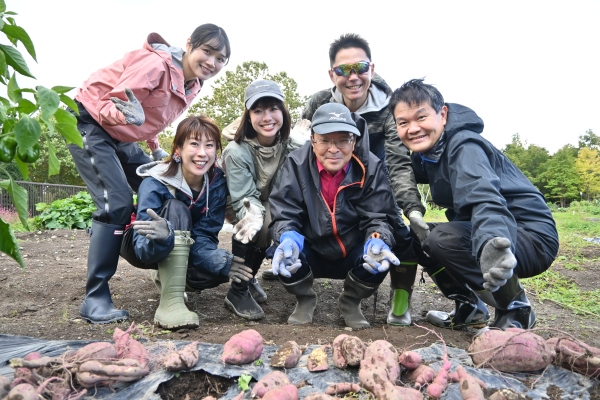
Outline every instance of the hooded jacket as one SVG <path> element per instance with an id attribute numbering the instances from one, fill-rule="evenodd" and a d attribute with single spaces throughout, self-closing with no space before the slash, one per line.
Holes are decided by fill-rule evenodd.
<path id="1" fill-rule="evenodd" d="M 413 167 L 419 183 L 429 183 L 432 199 L 438 206 L 447 208 L 446 214 L 449 221 L 472 221 L 472 255 L 478 257 L 484 244 L 493 237 L 505 237 L 511 240 L 513 254 L 517 240 L 517 227 L 537 233 L 546 244 L 551 258 L 555 258 L 559 244 L 555 222 L 542 194 L 506 156 L 480 135 L 483 131 L 484 123 L 473 110 L 458 104 L 447 104 L 448 114 L 445 130 L 436 144 L 426 153 L 412 153 Z"/>
<path id="2" fill-rule="evenodd" d="M 78 90 L 75 97 L 106 132 L 115 139 L 122 142 L 136 142 L 146 140 L 150 149 L 154 151 L 159 147 L 157 135 L 179 117 L 191 104 L 202 87 L 202 82 L 197 78 L 186 83 L 184 79 L 183 68 L 180 64 L 183 53 L 183 49 L 172 47 L 157 33 L 150 33 L 142 49 L 129 52 L 121 59 L 93 73 Z M 124 116 L 115 106 L 109 98 L 116 97 L 126 100 L 125 88 L 130 88 L 144 109 L 145 121 L 140 127 L 126 123 Z"/>
<path id="3" fill-rule="evenodd" d="M 227 193 L 226 182 L 221 169 L 215 167 L 205 175 L 205 186 L 196 199 L 192 198 L 192 192 L 184 178 L 180 167 L 178 173 L 174 176 L 168 177 L 163 175 L 169 165 L 162 162 L 154 162 L 140 166 L 137 170 L 138 175 L 145 177 L 139 188 L 136 220 L 151 220 L 146 211 L 149 207 L 159 214 L 166 200 L 175 198 L 181 201 L 190 208 L 192 219 L 191 237 L 195 240 L 190 249 L 190 254 L 188 263 L 189 267 L 206 270 L 214 274 L 227 276 L 231 265 L 232 255 L 224 249 L 218 248 L 218 234 L 223 225 Z M 172 250 L 174 246 L 174 236 L 173 231 L 166 240 L 150 240 L 134 231 L 134 250 L 137 257 L 146 264 L 156 263 L 164 259 Z"/>
<path id="4" fill-rule="evenodd" d="M 412 211 L 419 211 L 425 215 L 425 208 L 421 202 L 419 193 L 410 163 L 409 151 L 400 141 L 393 116 L 388 106 L 392 90 L 380 76 L 375 73 L 372 79 L 367 100 L 357 112 L 367 123 L 369 135 L 370 151 L 385 162 L 391 180 L 396 201 L 406 216 Z M 301 118 L 311 120 L 315 112 L 320 106 L 329 102 L 343 103 L 343 98 L 334 85 L 331 89 L 324 89 L 312 95 L 303 110 Z"/>
<path id="5" fill-rule="evenodd" d="M 282 233 L 294 230 L 304 236 L 304 246 L 308 246 L 325 259 L 336 260 L 343 258 L 357 245 L 363 246 L 365 242 L 375 232 L 379 233 L 382 239 L 391 248 L 395 246 L 393 234 L 398 218 L 393 194 L 382 161 L 369 151 L 369 136 L 365 120 L 356 113 L 351 113 L 361 134 L 357 139 L 348 171 L 341 184 L 335 197 L 333 211 L 330 210 L 320 190 L 320 180 L 316 159 L 310 141 L 288 155 L 280 177 L 269 198 L 272 221 L 270 228 L 273 239 L 278 243 Z"/>

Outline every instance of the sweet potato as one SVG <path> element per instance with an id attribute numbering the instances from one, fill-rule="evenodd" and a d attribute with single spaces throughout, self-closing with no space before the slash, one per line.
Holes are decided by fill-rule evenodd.
<path id="1" fill-rule="evenodd" d="M 258 359 L 262 353 L 263 349 L 263 338 L 256 330 L 248 329 L 234 335 L 225 343 L 221 360 L 224 363 L 235 365 L 240 365 L 252 362 Z"/>
<path id="2" fill-rule="evenodd" d="M 432 382 L 435 377 L 436 373 L 432 368 L 425 364 L 421 364 L 420 366 L 413 370 L 406 371 L 406 378 L 410 381 L 415 383 L 415 388 L 419 389 Z"/>
<path id="3" fill-rule="evenodd" d="M 578 372 L 585 375 L 596 378 L 600 378 L 600 349 L 588 345 L 582 342 L 573 340 L 568 338 L 551 338 L 545 341 L 551 350 L 556 354 L 554 361 L 555 364 L 567 369 Z"/>
<path id="4" fill-rule="evenodd" d="M 67 353 L 64 359 L 69 362 L 81 362 L 92 359 L 97 360 L 114 360 L 118 357 L 116 348 L 111 342 L 93 342 L 75 351 Z"/>
<path id="5" fill-rule="evenodd" d="M 360 366 L 360 361 L 364 358 L 364 354 L 366 346 L 363 341 L 359 338 L 355 336 L 350 336 L 346 334 L 339 334 L 334 340 L 332 344 L 332 357 L 334 366 L 341 369 L 345 369 L 349 366 Z"/>
<path id="6" fill-rule="evenodd" d="M 303 400 L 334 400 L 335 398 L 331 396 L 324 393 L 320 393 L 316 392 L 318 393 L 312 393 L 304 397 Z"/>
<path id="7" fill-rule="evenodd" d="M 545 368 L 553 361 L 554 355 L 542 337 L 532 332 L 516 328 L 509 328 L 504 331 L 495 329 L 491 329 L 484 332 L 475 338 L 468 348 L 468 350 L 474 362 L 477 366 L 488 366 L 504 372 L 527 372 L 540 370 Z"/>
<path id="8" fill-rule="evenodd" d="M 348 382 L 340 382 L 342 383 L 337 383 L 330 385 L 326 388 L 325 393 L 329 395 L 345 394 L 351 392 L 356 393 L 360 392 L 361 388 L 359 384 Z"/>
<path id="9" fill-rule="evenodd" d="M 484 394 L 481 386 L 479 381 L 474 377 L 467 372 L 465 368 L 459 365 L 456 369 L 457 374 L 458 372 L 460 390 L 461 394 L 463 400 L 485 400 Z"/>
<path id="10" fill-rule="evenodd" d="M 198 342 L 194 341 L 185 346 L 181 349 L 170 353 L 165 357 L 164 363 L 165 369 L 172 371 L 178 371 L 190 369 L 195 366 L 199 359 L 199 355 Z"/>
<path id="11" fill-rule="evenodd" d="M 399 363 L 404 367 L 409 370 L 413 370 L 420 366 L 422 362 L 422 359 L 419 353 L 412 351 L 405 351 L 399 355 Z"/>
<path id="12" fill-rule="evenodd" d="M 298 391 L 296 386 L 292 384 L 288 384 L 278 388 L 276 388 L 269 391 L 261 398 L 264 400 L 298 400 Z"/>
<path id="13" fill-rule="evenodd" d="M 388 380 L 395 383 L 398 379 L 400 375 L 400 368 L 398 360 L 399 356 L 395 347 L 390 343 L 384 340 L 376 340 L 367 346 L 363 359 L 360 364 L 363 370 L 363 365 L 367 367 L 370 365 L 375 365 L 383 368 L 386 372 Z"/>
<path id="14" fill-rule="evenodd" d="M 278 370 L 276 370 L 266 374 L 257 381 L 252 390 L 252 397 L 263 397 L 267 392 L 276 388 L 282 387 L 291 383 L 288 376 L 284 373 Z"/>
<path id="15" fill-rule="evenodd" d="M 329 366 L 328 363 L 328 357 L 325 346 L 321 346 L 314 349 L 310 354 L 307 359 L 307 369 L 312 372 L 316 372 L 323 371 L 327 370 Z"/>
<path id="16" fill-rule="evenodd" d="M 347 366 L 347 362 L 345 358 L 342 353 L 342 343 L 344 339 L 349 336 L 346 334 L 339 334 L 334 340 L 332 344 L 332 359 L 334 366 L 341 369 L 345 369 Z"/>
<path id="17" fill-rule="evenodd" d="M 36 400 L 41 399 L 33 385 L 25 383 L 22 383 L 17 385 L 11 389 L 6 397 L 6 400 Z"/>
<path id="18" fill-rule="evenodd" d="M 303 348 L 302 348 L 294 341 L 288 341 L 278 348 L 270 360 L 270 364 L 272 367 L 287 368 L 292 368 L 296 366 L 303 352 Z"/>
<path id="19" fill-rule="evenodd" d="M 11 386 L 11 380 L 3 375 L 0 375 L 0 399 L 4 398 L 7 395 L 10 390 Z"/>
<path id="20" fill-rule="evenodd" d="M 432 382 L 428 385 L 427 390 L 428 395 L 435 399 L 439 399 L 447 387 L 449 378 L 448 372 L 445 368 L 441 367 L 437 372 Z"/>
<path id="21" fill-rule="evenodd" d="M 138 360 L 141 366 L 145 366 L 148 364 L 149 358 L 146 348 L 138 341 L 130 335 L 134 328 L 134 324 L 132 323 L 128 330 L 124 331 L 117 327 L 113 334 L 114 346 L 117 352 L 117 357 L 120 359 L 133 359 Z"/>
<path id="22" fill-rule="evenodd" d="M 78 382 L 82 387 L 89 388 L 96 386 L 112 386 L 117 383 L 122 382 L 130 382 L 138 380 L 149 374 L 149 369 L 148 365 L 141 365 L 138 360 L 130 359 L 124 359 L 111 362 L 102 362 L 94 360 L 89 360 L 81 364 L 78 368 L 76 376 Z"/>

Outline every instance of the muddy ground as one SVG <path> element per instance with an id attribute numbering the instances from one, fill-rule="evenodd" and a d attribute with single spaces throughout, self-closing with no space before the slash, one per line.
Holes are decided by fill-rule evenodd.
<path id="1" fill-rule="evenodd" d="M 223 344 L 234 334 L 250 327 L 260 333 L 267 344 L 279 345 L 288 340 L 294 340 L 301 344 L 328 344 L 340 333 L 348 333 L 337 309 L 337 299 L 342 289 L 342 281 L 319 279 L 315 281 L 318 303 L 312 324 L 300 327 L 286 324 L 287 319 L 295 304 L 295 299 L 285 291 L 278 281 L 263 281 L 259 278 L 269 297 L 268 302 L 262 306 L 266 315 L 263 320 L 251 323 L 239 318 L 225 308 L 223 302 L 229 284 L 199 293 L 189 293 L 188 307 L 199 314 L 201 326 L 197 329 L 166 332 L 153 326 L 153 316 L 158 303 L 159 295 L 146 270 L 136 269 L 121 258 L 117 274 L 111 279 L 111 288 L 116 306 L 130 311 L 131 320 L 119 324 L 91 325 L 81 320 L 78 310 L 85 293 L 87 251 L 90 237 L 82 230 L 56 230 L 21 233 L 17 234 L 27 267 L 23 271 L 14 260 L 3 254 L 0 258 L 0 334 L 18 335 L 57 340 L 77 339 L 86 340 L 110 340 L 115 326 L 125 329 L 134 321 L 145 337 L 162 340 L 181 340 Z M 449 346 L 466 349 L 473 337 L 473 332 L 436 329 L 425 321 L 425 313 L 431 309 L 452 310 L 454 304 L 442 296 L 429 278 L 425 276 L 425 283 L 416 284 L 412 301 L 413 326 L 406 328 L 391 327 L 386 325 L 389 297 L 389 277 L 380 288 L 376 304 L 373 297 L 363 301 L 363 312 L 372 325 L 370 329 L 351 332 L 365 341 L 385 339 L 401 350 L 428 346 L 440 340 L 426 329 L 435 329 Z M 535 308 L 538 328 L 549 328 L 547 332 L 541 331 L 542 336 L 553 336 L 551 329 L 560 329 L 596 347 L 600 347 L 600 320 L 548 301 L 540 302 L 535 295 L 528 295 Z M 590 244 L 578 255 L 562 253 L 552 268 L 571 279 L 584 291 L 598 288 L 600 281 L 600 245 Z M 182 377 L 176 383 L 170 382 L 160 388 L 163 397 L 171 399 L 200 398 L 209 392 L 217 396 L 225 391 L 229 383 L 214 377 L 201 377 L 205 385 L 198 385 L 198 376 Z M 564 261 L 576 256 L 586 256 L 578 271 L 564 269 Z M 223 232 L 220 236 L 222 247 L 231 249 L 230 233 Z"/>

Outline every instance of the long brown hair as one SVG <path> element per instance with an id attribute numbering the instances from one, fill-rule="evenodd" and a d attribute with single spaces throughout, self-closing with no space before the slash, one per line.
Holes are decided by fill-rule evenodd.
<path id="1" fill-rule="evenodd" d="M 214 141 L 216 148 L 216 156 L 220 153 L 222 149 L 221 140 L 221 131 L 213 119 L 205 115 L 188 116 L 178 124 L 172 146 L 171 154 L 169 158 L 166 162 L 170 165 L 164 174 L 166 176 L 175 176 L 179 169 L 178 163 L 172 158 L 178 148 L 182 148 L 188 138 L 200 140 L 203 137 Z M 216 157 L 210 170 L 212 173 Z"/>
<path id="2" fill-rule="evenodd" d="M 236 143 L 240 144 L 244 138 L 252 139 L 257 137 L 257 133 L 253 127 L 250 118 L 250 112 L 260 106 L 267 108 L 275 105 L 281 109 L 283 118 L 281 129 L 279 131 L 277 140 L 282 142 L 288 139 L 291 131 L 291 117 L 288 110 L 283 101 L 273 97 L 264 97 L 254 102 L 252 109 L 245 109 L 239 126 L 236 132 L 234 139 Z"/>

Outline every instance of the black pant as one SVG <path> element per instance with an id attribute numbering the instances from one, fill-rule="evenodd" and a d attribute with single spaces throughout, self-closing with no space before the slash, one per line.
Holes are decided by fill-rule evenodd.
<path id="1" fill-rule="evenodd" d="M 471 239 L 472 223 L 462 221 L 458 222 L 436 223 L 428 223 L 431 233 L 421 246 L 413 233 L 415 251 L 422 266 L 435 269 L 446 267 L 450 273 L 462 282 L 467 283 L 473 290 L 483 290 L 484 279 L 476 258 L 472 253 Z M 513 273 L 520 278 L 526 278 L 536 276 L 547 270 L 555 258 L 548 255 L 552 253 L 536 233 L 529 232 L 522 228 L 518 228 L 515 255 L 518 263 Z"/>
<path id="2" fill-rule="evenodd" d="M 136 143 L 126 143 L 115 140 L 94 120 L 81 104 L 78 104 L 80 114 L 77 118 L 77 126 L 83 140 L 83 149 L 73 144 L 67 145 L 80 175 L 85 182 L 97 209 L 92 215 L 93 219 L 104 223 L 118 225 L 125 225 L 130 222 L 133 209 L 133 191 L 137 192 L 143 178 L 137 175 L 136 170 L 139 166 L 153 161 Z"/>

